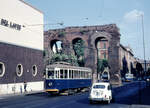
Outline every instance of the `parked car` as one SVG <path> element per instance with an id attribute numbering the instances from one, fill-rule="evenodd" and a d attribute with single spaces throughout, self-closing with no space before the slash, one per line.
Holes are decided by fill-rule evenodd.
<path id="1" fill-rule="evenodd" d="M 90 103 L 93 103 L 95 101 L 107 101 L 108 105 L 111 101 L 112 99 L 112 88 L 110 84 L 111 83 L 105 82 L 101 82 L 97 83 L 93 83 L 92 87 L 91 88 L 90 94 L 89 95 L 89 99 Z"/>
<path id="2" fill-rule="evenodd" d="M 146 81 L 150 81 L 150 76 L 147 76 L 146 79 Z"/>
<path id="3" fill-rule="evenodd" d="M 109 76 L 107 72 L 104 72 L 101 77 L 102 81 L 107 82 L 109 81 Z"/>
<path id="4" fill-rule="evenodd" d="M 127 74 L 125 76 L 126 78 L 126 82 L 133 81 L 134 79 L 134 78 L 133 74 Z"/>

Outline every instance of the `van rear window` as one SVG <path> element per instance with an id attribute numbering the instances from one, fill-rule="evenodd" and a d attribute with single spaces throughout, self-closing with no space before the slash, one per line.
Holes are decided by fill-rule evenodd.
<path id="1" fill-rule="evenodd" d="M 93 88 L 98 89 L 105 89 L 105 85 L 94 85 Z"/>

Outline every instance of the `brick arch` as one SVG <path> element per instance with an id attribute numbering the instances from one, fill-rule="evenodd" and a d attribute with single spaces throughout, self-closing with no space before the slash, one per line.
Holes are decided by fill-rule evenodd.
<path id="1" fill-rule="evenodd" d="M 50 41 L 49 45 L 52 51 L 52 46 L 53 46 L 55 42 L 59 41 L 63 42 L 62 41 L 58 39 L 54 39 Z"/>
<path id="2" fill-rule="evenodd" d="M 74 35 L 70 38 L 68 38 L 69 36 L 66 37 L 69 43 L 72 45 L 73 41 L 73 40 L 78 39 L 80 39 L 84 41 L 86 45 L 88 44 L 86 39 L 83 37 L 79 35 Z"/>
<path id="3" fill-rule="evenodd" d="M 95 46 L 95 42 L 97 38 L 106 38 L 106 41 L 107 39 L 109 43 L 111 41 L 111 37 L 112 37 L 109 33 L 105 32 L 100 32 L 96 31 L 98 32 L 93 33 L 91 40 L 91 43 L 94 49 L 95 48 L 96 50 Z"/>
<path id="4" fill-rule="evenodd" d="M 75 40 L 83 40 L 83 41 L 85 40 L 80 37 L 75 37 L 77 38 L 73 38 L 71 41 L 72 45 L 73 45 Z"/>

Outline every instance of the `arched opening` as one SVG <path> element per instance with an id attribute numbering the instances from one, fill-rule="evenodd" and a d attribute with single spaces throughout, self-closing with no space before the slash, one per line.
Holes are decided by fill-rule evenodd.
<path id="1" fill-rule="evenodd" d="M 18 77 L 21 77 L 23 73 L 23 65 L 22 64 L 18 64 L 16 68 L 16 73 Z"/>
<path id="2" fill-rule="evenodd" d="M 32 75 L 35 76 L 37 75 L 37 67 L 38 66 L 34 65 L 32 67 Z"/>
<path id="3" fill-rule="evenodd" d="M 98 37 L 95 41 L 95 47 L 97 51 L 97 57 L 100 59 L 108 59 L 108 40 L 104 37 Z"/>
<path id="4" fill-rule="evenodd" d="M 54 54 L 58 54 L 59 52 L 59 54 L 63 52 L 62 51 L 63 46 L 62 41 L 58 40 L 52 40 L 50 44 L 51 49 Z"/>
<path id="5" fill-rule="evenodd" d="M 72 42 L 74 53 L 77 58 L 77 63 L 78 61 L 79 66 L 84 66 L 84 51 L 85 47 L 84 42 L 81 38 L 74 38 L 76 39 L 72 40 Z"/>
<path id="6" fill-rule="evenodd" d="M 97 56 L 97 76 L 98 80 L 104 80 L 102 79 L 103 75 L 103 74 L 106 69 L 109 69 L 108 67 L 109 67 L 108 62 L 108 40 L 104 37 L 99 37 L 95 39 L 95 45 Z M 109 78 L 108 77 L 104 79 L 110 80 L 109 79 Z M 106 76 L 105 74 L 104 77 L 108 76 L 107 74 Z M 109 70 L 108 70 L 108 74 L 109 72 Z"/>

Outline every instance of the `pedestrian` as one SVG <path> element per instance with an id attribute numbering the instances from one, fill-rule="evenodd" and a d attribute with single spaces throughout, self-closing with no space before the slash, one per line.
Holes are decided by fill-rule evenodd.
<path id="1" fill-rule="evenodd" d="M 27 84 L 24 80 L 24 91 L 27 92 L 26 87 L 27 89 Z"/>
<path id="2" fill-rule="evenodd" d="M 20 92 L 22 95 L 22 86 L 20 84 Z"/>

